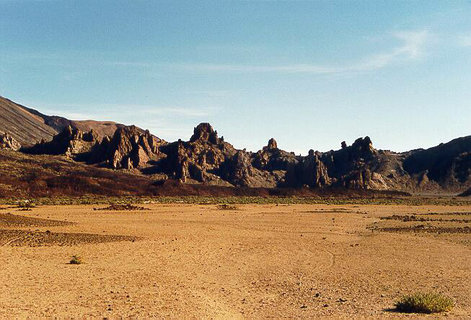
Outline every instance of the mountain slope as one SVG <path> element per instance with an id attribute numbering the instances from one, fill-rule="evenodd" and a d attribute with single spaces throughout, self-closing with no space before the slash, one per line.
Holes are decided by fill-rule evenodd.
<path id="1" fill-rule="evenodd" d="M 429 179 L 438 183 L 444 187 L 454 187 L 471 184 L 471 136 L 464 137 L 455 139 L 447 143 L 443 143 L 437 146 L 424 150 L 418 150 L 413 152 L 404 160 L 404 169 L 411 175 L 415 175 L 420 174 Z"/>
<path id="2" fill-rule="evenodd" d="M 112 136 L 117 128 L 125 127 L 124 125 L 109 121 L 100 121 L 86 120 L 82 121 L 70 120 L 62 117 L 45 115 L 33 109 L 26 107 L 0 96 L 0 132 L 8 133 L 23 146 L 31 146 L 43 140 L 49 141 L 60 132 L 69 126 L 76 129 L 86 132 L 93 130 L 96 134 L 99 140 L 106 136 Z"/>
<path id="3" fill-rule="evenodd" d="M 28 109 L 7 99 L 0 97 L 0 131 L 3 132 L 8 133 L 22 145 L 31 145 L 43 139 L 46 140 L 50 140 L 58 131 L 45 123 L 44 118 L 36 114 L 31 113 Z"/>

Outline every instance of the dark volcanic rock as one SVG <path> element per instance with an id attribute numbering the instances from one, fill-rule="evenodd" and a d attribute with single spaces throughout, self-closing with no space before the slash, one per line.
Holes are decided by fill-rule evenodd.
<path id="1" fill-rule="evenodd" d="M 207 142 L 213 144 L 217 144 L 219 143 L 219 139 L 217 133 L 212 127 L 209 123 L 202 123 L 195 127 L 194 129 L 194 133 L 190 139 L 190 142 L 199 142 L 203 143 Z"/>
<path id="2" fill-rule="evenodd" d="M 160 151 L 167 156 L 157 164 L 158 169 L 173 178 L 178 179 L 184 182 L 205 183 L 223 185 L 229 185 L 228 181 L 223 181 L 217 174 L 222 163 L 233 156 L 237 152 L 232 145 L 223 141 L 208 123 L 203 123 L 194 128 L 194 133 L 189 142 L 184 142 L 180 140 L 162 147 Z"/>
<path id="3" fill-rule="evenodd" d="M 257 152 L 238 150 L 219 136 L 209 123 L 201 123 L 196 127 L 189 141 L 166 142 L 134 126 L 118 128 L 111 137 L 100 139 L 94 131 L 85 132 L 69 126 L 49 142 L 44 142 L 22 150 L 28 153 L 66 155 L 73 159 L 116 169 L 135 169 L 134 172 L 144 174 L 158 183 L 163 183 L 167 180 L 172 180 L 177 183 L 267 188 L 284 187 L 335 188 L 392 190 L 429 192 L 446 191 L 460 192 L 471 187 L 471 137 L 461 138 L 427 150 L 418 150 L 405 153 L 398 153 L 375 149 L 369 137 L 359 138 L 349 147 L 346 142 L 341 142 L 341 149 L 323 153 L 310 150 L 307 156 L 297 156 L 293 153 L 281 150 L 273 138 L 269 140 L 267 145 Z M 0 136 L 0 148 L 19 148 L 12 138 L 6 135 Z"/>
<path id="4" fill-rule="evenodd" d="M 90 163 L 102 163 L 110 167 L 117 169 L 122 169 L 142 168 L 151 160 L 158 158 L 159 153 L 158 148 L 164 142 L 151 134 L 147 131 L 143 131 L 133 126 L 118 128 L 112 138 L 106 137 L 100 143 L 96 135 L 93 130 L 85 133 L 69 126 L 57 135 L 49 142 L 42 142 L 32 147 L 23 149 L 24 153 L 35 154 L 65 155 L 80 161 L 84 161 Z"/>
<path id="5" fill-rule="evenodd" d="M 67 126 L 62 132 L 55 136 L 54 136 L 52 140 L 48 142 L 42 142 L 31 147 L 22 149 L 25 153 L 34 154 L 43 154 L 58 155 L 75 156 L 90 152 L 92 149 L 98 142 L 96 135 L 93 131 L 87 132 L 83 132 L 77 129 L 73 129 L 71 126 Z"/>
<path id="6" fill-rule="evenodd" d="M 373 147 L 370 137 L 358 138 L 351 146 L 347 146 L 344 142 L 341 149 L 337 151 L 331 151 L 322 155 L 321 158 L 322 162 L 326 165 L 328 171 L 328 175 L 333 178 L 333 181 L 342 186 L 353 188 L 368 188 L 369 181 L 371 180 L 370 167 L 375 165 L 375 161 L 378 153 Z"/>
<path id="7" fill-rule="evenodd" d="M 268 142 L 268 143 L 267 147 L 263 148 L 265 149 L 265 148 L 269 150 L 278 149 L 277 143 L 275 139 L 273 138 L 271 138 Z"/>
<path id="8" fill-rule="evenodd" d="M 136 126 L 130 126 L 117 129 L 112 139 L 104 139 L 98 151 L 99 155 L 94 158 L 104 160 L 107 164 L 113 168 L 118 169 L 122 168 L 126 169 L 139 168 L 145 167 L 149 161 L 158 158 L 159 151 L 158 150 L 159 146 L 164 142 L 160 139 L 152 135 L 146 130 L 143 134 Z"/>
<path id="9" fill-rule="evenodd" d="M 258 169 L 252 166 L 250 154 L 242 150 L 238 150 L 232 158 L 226 160 L 221 168 L 220 173 L 221 177 L 225 180 L 236 186 L 257 187 L 276 187 L 281 178 L 280 175 L 270 171 Z"/>
<path id="10" fill-rule="evenodd" d="M 412 152 L 404 161 L 404 168 L 411 176 L 415 176 L 421 179 L 425 174 L 428 179 L 448 188 L 454 188 L 471 184 L 471 136 L 459 138 L 432 148 L 424 150 L 419 150 Z"/>
<path id="11" fill-rule="evenodd" d="M 320 159 L 320 154 L 310 150 L 308 156 L 301 158 L 299 162 L 293 164 L 289 169 L 287 174 L 286 183 L 288 186 L 297 187 L 303 186 L 318 187 L 330 186 L 332 183 L 332 179 L 329 177 L 327 168 L 324 164 Z"/>
<path id="12" fill-rule="evenodd" d="M 274 171 L 275 170 L 282 170 L 286 171 L 292 165 L 298 163 L 298 160 L 294 153 L 287 152 L 277 148 L 277 143 L 273 138 L 269 140 L 268 145 L 264 147 L 253 156 L 252 163 L 255 168 L 262 170 Z"/>

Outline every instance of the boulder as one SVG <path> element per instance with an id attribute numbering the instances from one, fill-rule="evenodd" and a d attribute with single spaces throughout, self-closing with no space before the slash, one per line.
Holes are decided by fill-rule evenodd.
<path id="1" fill-rule="evenodd" d="M 268 141 L 268 145 L 265 148 L 268 150 L 278 149 L 277 143 L 275 139 L 273 138 L 272 138 Z"/>
<path id="2" fill-rule="evenodd" d="M 16 151 L 18 151 L 21 147 L 20 143 L 17 142 L 12 136 L 7 133 L 4 133 L 0 132 L 0 149 L 8 149 Z"/>

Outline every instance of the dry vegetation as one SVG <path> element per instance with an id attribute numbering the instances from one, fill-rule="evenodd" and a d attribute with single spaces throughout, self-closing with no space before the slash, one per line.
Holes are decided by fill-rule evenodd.
<path id="1" fill-rule="evenodd" d="M 69 264 L 78 265 L 83 263 L 83 262 L 81 257 L 77 255 L 73 255 L 70 261 L 69 260 Z"/>
<path id="2" fill-rule="evenodd" d="M 396 310 L 400 312 L 409 313 L 440 313 L 449 311 L 453 308 L 454 304 L 453 300 L 445 295 L 438 293 L 415 293 L 415 294 L 403 296 L 400 300 L 395 303 Z"/>

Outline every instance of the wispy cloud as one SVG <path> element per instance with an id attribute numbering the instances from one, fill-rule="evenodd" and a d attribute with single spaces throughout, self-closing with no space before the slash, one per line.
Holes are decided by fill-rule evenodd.
<path id="1" fill-rule="evenodd" d="M 463 35 L 458 38 L 459 44 L 460 46 L 465 47 L 471 47 L 471 34 L 469 35 Z"/>
<path id="2" fill-rule="evenodd" d="M 250 65 L 228 64 L 172 64 L 171 67 L 182 70 L 192 72 L 219 72 L 242 73 L 275 73 L 298 74 L 298 73 L 323 75 L 324 74 L 333 74 L 354 72 L 371 71 L 377 70 L 402 61 L 416 60 L 424 55 L 425 47 L 431 36 L 428 30 L 423 30 L 419 31 L 410 31 L 396 32 L 392 34 L 393 38 L 400 41 L 400 45 L 388 52 L 371 55 L 357 62 L 348 65 L 338 66 L 331 66 L 312 64 L 271 65 Z"/>
<path id="3" fill-rule="evenodd" d="M 205 118 L 217 112 L 218 108 L 216 107 L 201 107 L 197 108 L 183 107 L 167 107 L 139 104 L 96 104 L 92 103 L 88 104 L 72 104 L 68 103 L 60 104 L 56 103 L 52 104 L 42 103 L 31 103 L 28 105 L 42 106 L 46 106 L 40 110 L 46 114 L 63 116 L 74 120 L 97 119 L 103 119 L 119 117 L 120 118 L 132 116 L 137 112 L 142 115 L 148 115 L 166 117 L 176 116 L 190 118 Z M 75 111 L 70 112 L 66 109 L 80 109 L 87 110 L 89 113 L 82 113 Z M 88 111 L 90 110 L 95 110 L 92 112 Z"/>
<path id="4" fill-rule="evenodd" d="M 387 35 L 389 43 L 398 43 L 387 51 L 368 55 L 356 61 L 346 64 L 341 63 L 328 65 L 311 63 L 302 63 L 278 65 L 255 64 L 195 63 L 186 63 L 170 62 L 166 63 L 147 61 L 115 61 L 104 58 L 91 61 L 86 61 L 87 65 L 98 65 L 116 68 L 129 68 L 174 71 L 196 73 L 270 73 L 293 74 L 306 74 L 321 75 L 355 73 L 379 70 L 395 64 L 416 60 L 424 56 L 426 48 L 433 36 L 428 30 L 394 32 Z M 77 60 L 73 63 L 66 61 L 56 54 L 44 53 L 30 53 L 22 55 L 15 54 L 10 56 L 6 53 L 0 51 L 0 57 L 15 59 L 38 60 L 34 63 L 59 65 L 63 67 L 73 67 Z M 461 36 L 460 41 L 461 46 L 471 46 L 471 36 Z M 79 74 L 66 73 L 66 80 L 71 80 Z"/>
<path id="5" fill-rule="evenodd" d="M 366 71 L 380 69 L 399 61 L 405 61 L 418 59 L 424 55 L 425 47 L 431 37 L 430 33 L 426 30 L 421 31 L 417 31 L 397 32 L 392 34 L 394 38 L 402 41 L 402 44 L 389 52 L 380 54 L 373 55 L 367 58 L 363 62 L 344 68 L 348 71 Z"/>

